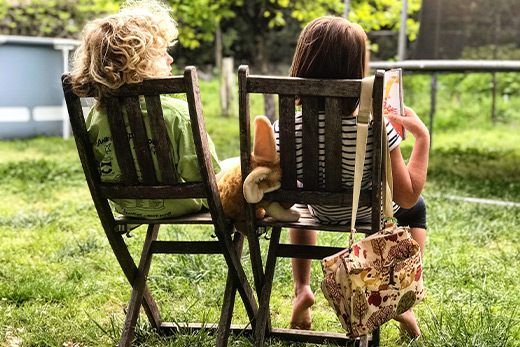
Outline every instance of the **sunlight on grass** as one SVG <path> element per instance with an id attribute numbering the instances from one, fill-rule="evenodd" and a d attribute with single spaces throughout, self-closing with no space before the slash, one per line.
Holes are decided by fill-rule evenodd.
<path id="1" fill-rule="evenodd" d="M 111 250 L 92 203 L 73 141 L 56 138 L 37 138 L 28 140 L 0 141 L 0 263 L 0 345 L 19 343 L 25 346 L 67 346 L 74 342 L 84 346 L 112 346 L 117 344 L 130 294 L 130 288 Z M 414 309 L 425 338 L 413 343 L 399 337 L 397 323 L 389 322 L 382 327 L 382 346 L 457 346 L 520 346 L 520 247 L 517 230 L 520 223 L 520 208 L 480 204 L 447 199 L 448 194 L 520 202 L 520 144 L 518 137 L 517 115 L 513 115 L 511 123 L 490 126 L 466 127 L 469 114 L 463 113 L 459 124 L 454 114 L 439 116 L 434 133 L 427 184 L 423 193 L 428 207 L 429 223 L 424 270 L 428 299 Z M 166 320 L 218 322 L 226 275 L 225 261 L 221 256 L 159 255 L 154 257 L 149 278 L 149 285 Z M 223 119 L 219 117 L 216 83 L 201 82 L 207 129 L 215 144 L 220 158 L 239 155 L 238 116 Z M 291 265 L 289 259 L 280 259 L 277 264 L 271 306 L 273 327 L 288 327 L 293 296 Z M 203 331 L 195 335 L 167 337 L 160 336 L 151 328 L 144 314 L 139 319 L 134 346 L 213 346 L 216 338 Z M 342 332 L 340 324 L 319 289 L 322 278 L 320 262 L 313 262 L 311 284 L 317 300 L 312 310 L 313 328 Z M 210 228 L 167 226 L 159 234 L 162 239 L 203 239 L 212 233 Z M 144 228 L 138 228 L 125 239 L 134 258 L 140 253 L 145 233 Z M 333 233 L 320 233 L 318 244 L 347 245 L 348 236 Z M 238 295 L 232 323 L 247 324 L 249 320 Z M 253 280 L 247 244 L 242 259 L 247 277 Z M 251 346 L 251 340 L 243 336 L 234 336 L 229 343 L 234 346 Z M 413 137 L 402 143 L 403 155 L 409 158 L 413 144 Z M 255 97 L 251 117 L 262 113 L 262 99 Z M 415 94 L 409 101 L 427 114 L 426 108 Z M 289 346 L 283 341 L 269 340 L 271 346 Z M 260 238 L 264 257 L 268 241 Z M 281 238 L 287 242 L 288 234 L 285 230 Z M 477 124 L 486 124 L 481 115 Z"/>

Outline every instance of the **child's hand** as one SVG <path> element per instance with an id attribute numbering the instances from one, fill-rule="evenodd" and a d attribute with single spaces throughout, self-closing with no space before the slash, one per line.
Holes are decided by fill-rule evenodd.
<path id="1" fill-rule="evenodd" d="M 392 112 L 387 115 L 388 119 L 399 124 L 403 125 L 407 130 L 411 132 L 413 136 L 417 139 L 422 138 L 429 138 L 429 132 L 427 128 L 421 120 L 411 108 L 405 106 L 405 115 L 403 116 L 397 114 Z"/>

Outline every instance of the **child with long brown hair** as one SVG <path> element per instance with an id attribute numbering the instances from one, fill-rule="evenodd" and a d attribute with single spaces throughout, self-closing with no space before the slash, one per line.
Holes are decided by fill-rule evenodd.
<path id="1" fill-rule="evenodd" d="M 296 77 L 330 79 L 362 79 L 368 70 L 366 52 L 366 34 L 360 26 L 340 17 L 325 16 L 311 21 L 303 30 L 298 41 L 289 76 Z M 426 234 L 426 209 L 421 194 L 426 178 L 430 140 L 428 130 L 412 109 L 406 107 L 404 116 L 390 114 L 389 119 L 404 126 L 414 136 L 416 140 L 408 165 L 404 162 L 400 148 L 401 139 L 390 123 L 386 121 L 393 176 L 394 196 L 394 213 L 399 225 L 410 226 L 411 235 L 419 244 L 422 253 L 424 249 Z M 311 320 L 310 308 L 315 300 L 310 284 L 311 260 L 294 258 L 292 262 L 295 297 L 290 324 L 292 328 L 311 329 Z M 351 99 L 344 102 L 342 131 L 343 135 L 343 181 L 345 186 L 352 186 L 355 159 L 356 115 L 359 99 Z M 310 205 L 308 207 L 313 217 L 323 223 L 349 223 L 351 211 L 335 206 Z M 316 245 L 317 233 L 313 230 L 290 229 L 291 244 Z M 420 330 L 413 312 L 411 309 L 397 318 L 403 331 L 412 336 L 420 336 Z M 371 147 L 373 132 L 370 126 L 368 138 L 365 165 L 370 166 L 372 161 Z M 297 163 L 302 163 L 301 158 L 302 138 L 296 138 Z M 320 141 L 324 143 L 323 125 L 325 116 L 323 112 L 319 113 Z M 358 219 L 370 218 L 370 208 L 359 208 Z M 371 175 L 364 174 L 361 187 L 370 187 Z M 302 116 L 299 111 L 295 117 L 296 128 L 302 126 Z M 277 121 L 274 125 L 277 142 L 279 129 Z M 324 154 L 317 165 L 324 164 Z M 302 179 L 301 168 L 297 179 Z M 365 173 L 371 171 L 366 167 Z"/>
<path id="2" fill-rule="evenodd" d="M 81 44 L 76 52 L 74 64 L 71 74 L 72 89 L 79 96 L 95 95 L 96 104 L 91 110 L 85 122 L 98 164 L 102 182 L 118 182 L 122 180 L 120 169 L 112 145 L 112 138 L 103 99 L 113 90 L 127 83 L 139 83 L 146 79 L 171 76 L 172 59 L 167 50 L 177 37 L 176 23 L 171 16 L 172 10 L 157 0 L 144 1 L 126 1 L 119 13 L 95 20 L 85 26 Z M 185 181 L 201 181 L 188 108 L 186 101 L 161 96 L 161 103 L 171 150 L 180 177 Z M 199 211 L 206 203 L 204 199 L 154 200 L 118 199 L 113 201 L 113 206 L 116 212 L 129 216 L 147 218 L 158 218 L 173 217 Z M 213 144 L 208 135 L 209 146 L 216 174 L 221 171 Z M 145 124 L 149 124 L 144 98 L 141 98 L 141 107 Z M 121 125 L 126 127 L 129 138 L 133 137 L 128 124 Z M 153 142 L 150 138 L 152 155 L 154 157 Z"/>

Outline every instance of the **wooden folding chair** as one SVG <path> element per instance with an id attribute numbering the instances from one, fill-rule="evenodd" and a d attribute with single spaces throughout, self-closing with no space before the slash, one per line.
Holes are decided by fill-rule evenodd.
<path id="1" fill-rule="evenodd" d="M 342 118 L 340 109 L 341 99 L 346 97 L 359 98 L 361 90 L 361 80 L 328 80 L 249 75 L 248 66 L 240 66 L 239 71 L 239 100 L 242 176 L 246 177 L 249 171 L 251 150 L 249 97 L 250 93 L 277 94 L 279 98 L 279 133 L 280 159 L 282 170 L 281 188 L 264 196 L 268 200 L 288 203 L 341 205 L 347 209 L 352 207 L 352 189 L 342 188 Z M 248 239 L 252 264 L 259 300 L 259 311 L 257 316 L 255 332 L 255 345 L 260 346 L 264 343 L 265 334 L 283 339 L 316 343 L 336 343 L 345 345 L 348 340 L 345 334 L 288 329 L 279 329 L 271 327 L 269 305 L 277 257 L 320 259 L 338 252 L 345 247 L 306 246 L 280 243 L 280 235 L 282 228 L 292 228 L 344 232 L 350 232 L 350 225 L 327 225 L 318 223 L 310 214 L 305 205 L 299 209 L 301 216 L 300 221 L 293 223 L 278 222 L 268 217 L 258 221 L 254 220 L 254 205 L 249 204 L 247 209 L 248 221 Z M 370 234 L 381 230 L 382 122 L 383 71 L 377 71 L 373 88 L 373 126 L 374 130 L 372 160 L 373 158 L 371 190 L 361 190 L 359 206 L 372 206 L 371 222 L 357 223 L 356 227 L 359 232 Z M 296 169 L 295 98 L 301 99 L 302 117 L 303 187 L 298 187 Z M 318 121 L 318 100 L 325 100 L 325 187 L 320 188 L 319 181 L 320 175 L 318 165 L 320 155 Z M 266 228 L 272 228 L 264 273 L 260 251 L 258 236 Z M 369 338 L 370 345 L 379 346 L 379 328 Z"/>
<path id="2" fill-rule="evenodd" d="M 236 291 L 240 293 L 250 320 L 253 324 L 258 305 L 240 262 L 243 238 L 238 232 L 232 241 L 233 225 L 226 219 L 222 208 L 207 140 L 196 71 L 195 67 L 187 67 L 183 76 L 177 76 L 160 79 L 147 80 L 141 83 L 122 86 L 105 99 L 115 151 L 123 178 L 123 183 L 103 183 L 100 179 L 99 165 L 96 161 L 87 131 L 79 97 L 72 92 L 67 75 L 63 76 L 63 87 L 69 115 L 81 162 L 96 209 L 109 242 L 124 273 L 133 288 L 119 346 L 131 346 L 137 318 L 142 304 L 152 326 L 162 332 L 178 329 L 180 325 L 163 321 L 146 282 L 153 254 L 159 253 L 172 254 L 223 254 L 228 266 L 228 275 L 219 325 L 204 324 L 204 329 L 218 329 L 217 346 L 227 345 Z M 193 133 L 202 182 L 180 182 L 172 157 L 161 106 L 160 94 L 186 93 Z M 117 198 L 140 199 L 166 199 L 207 198 L 210 212 L 201 212 L 176 218 L 152 220 L 114 215 L 108 201 Z M 161 224 L 212 224 L 217 241 L 158 241 L 157 236 Z M 123 237 L 129 225 L 143 224 L 148 226 L 139 265 L 135 265 Z M 141 96 L 145 97 L 156 156 L 162 179 L 158 181 L 152 160 L 139 100 Z M 183 329 L 202 329 L 202 324 L 183 324 Z M 131 128 L 132 136 L 127 135 L 124 120 L 125 113 Z M 134 160 L 130 149 L 132 137 L 136 155 Z M 142 179 L 137 178 L 135 160 L 138 164 Z"/>

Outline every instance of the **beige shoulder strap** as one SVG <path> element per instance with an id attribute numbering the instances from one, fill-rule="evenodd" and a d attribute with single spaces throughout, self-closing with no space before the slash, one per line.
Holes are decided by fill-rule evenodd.
<path id="1" fill-rule="evenodd" d="M 355 226 L 357 215 L 357 211 L 359 204 L 359 198 L 366 152 L 366 146 L 368 134 L 368 125 L 370 118 L 372 103 L 372 96 L 374 76 L 362 79 L 359 112 L 357 118 L 356 152 L 355 163 L 351 225 L 350 246 L 352 245 L 355 233 Z M 393 190 L 391 167 L 385 121 L 383 120 L 384 125 L 383 130 L 384 134 L 383 149 L 383 158 L 385 165 L 383 172 L 383 205 L 384 217 L 393 218 L 392 194 Z"/>

